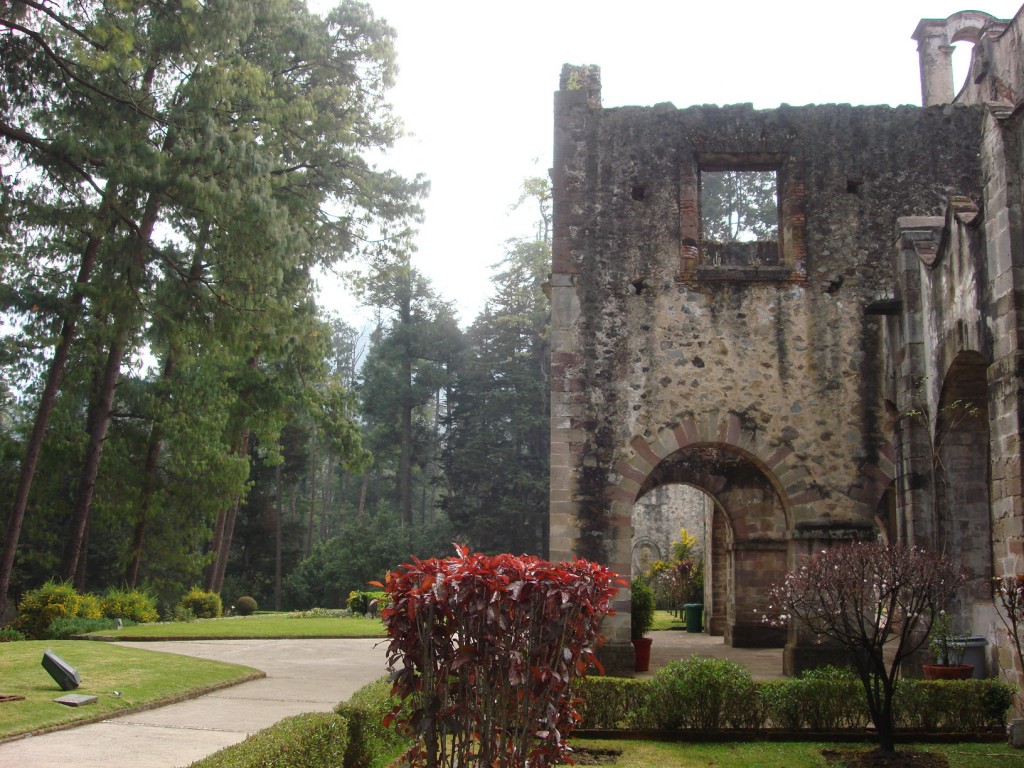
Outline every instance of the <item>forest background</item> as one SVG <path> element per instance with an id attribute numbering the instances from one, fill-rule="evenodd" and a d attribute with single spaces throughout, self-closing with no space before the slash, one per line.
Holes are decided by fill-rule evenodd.
<path id="1" fill-rule="evenodd" d="M 518 204 L 536 211 L 536 232 L 496 253 L 490 297 L 474 321 L 460 329 L 454 309 L 413 266 L 413 243 L 427 183 L 379 166 L 402 131 L 385 96 L 395 78 L 394 32 L 364 4 L 345 0 L 323 18 L 297 0 L 97 0 L 72 2 L 0 0 L 0 497 L 8 501 L 0 566 L 0 618 L 23 592 L 54 576 L 90 591 L 123 586 L 148 589 L 166 606 L 195 584 L 220 593 L 228 603 L 249 594 L 265 608 L 338 607 L 350 592 L 411 556 L 450 554 L 453 541 L 487 552 L 545 553 L 548 483 L 548 307 L 542 288 L 549 268 L 549 198 L 546 180 L 527 179 Z M 368 328 L 356 328 L 317 305 L 314 277 L 351 268 L 362 276 L 352 288 L 374 317 Z"/>

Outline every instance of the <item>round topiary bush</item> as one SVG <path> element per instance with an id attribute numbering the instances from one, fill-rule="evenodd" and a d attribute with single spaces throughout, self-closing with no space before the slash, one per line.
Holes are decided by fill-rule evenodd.
<path id="1" fill-rule="evenodd" d="M 248 616 L 253 614 L 257 609 L 257 603 L 255 599 L 250 596 L 242 596 L 235 601 L 235 609 L 238 615 L 243 616 Z"/>
<path id="2" fill-rule="evenodd" d="M 138 623 L 154 622 L 159 618 L 154 598 L 143 591 L 111 588 L 104 595 L 100 600 L 100 605 L 103 616 L 113 619 L 122 618 Z"/>
<path id="3" fill-rule="evenodd" d="M 198 587 L 194 587 L 180 599 L 178 607 L 190 612 L 196 618 L 216 618 L 222 616 L 223 608 L 221 597 L 216 593 L 204 591 Z"/>

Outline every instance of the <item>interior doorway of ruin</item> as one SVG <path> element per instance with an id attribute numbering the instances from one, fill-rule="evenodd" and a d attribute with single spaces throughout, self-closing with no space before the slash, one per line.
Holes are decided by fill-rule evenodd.
<path id="1" fill-rule="evenodd" d="M 669 483 L 654 488 L 637 500 L 632 509 L 633 536 L 632 541 L 631 578 L 638 576 L 650 577 L 652 569 L 657 561 L 672 562 L 675 545 L 681 541 L 683 531 L 697 540 L 691 554 L 705 563 L 705 587 L 706 595 L 700 600 L 710 614 L 713 579 L 706 577 L 716 575 L 709 557 L 713 519 L 716 507 L 714 499 L 699 488 L 689 485 Z M 664 611 L 676 607 L 659 598 L 658 608 Z"/>
<path id="2" fill-rule="evenodd" d="M 767 607 L 766 586 L 781 580 L 788 569 L 789 522 L 782 499 L 772 479 L 753 457 L 735 446 L 715 443 L 695 443 L 682 448 L 664 459 L 652 470 L 638 492 L 633 507 L 634 531 L 641 531 L 633 540 L 633 572 L 642 569 L 655 550 L 652 537 L 643 533 L 642 516 L 649 516 L 660 498 L 671 499 L 673 494 L 688 494 L 697 500 L 704 514 L 703 545 L 705 556 L 705 629 L 712 634 L 723 635 L 727 644 L 737 647 L 782 647 L 786 640 L 786 630 L 771 627 L 761 620 L 761 614 Z"/>
<path id="3" fill-rule="evenodd" d="M 979 353 L 965 352 L 956 357 L 943 383 L 934 429 L 933 457 L 935 469 L 938 550 L 961 562 L 968 572 L 969 580 L 964 601 L 991 599 L 991 580 L 993 573 L 989 503 L 989 425 L 985 360 Z M 964 605 L 956 612 L 965 617 L 970 615 L 970 605 Z"/>

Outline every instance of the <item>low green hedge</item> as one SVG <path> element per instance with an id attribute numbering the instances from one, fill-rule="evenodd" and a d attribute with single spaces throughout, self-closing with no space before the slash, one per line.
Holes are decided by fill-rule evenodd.
<path id="1" fill-rule="evenodd" d="M 391 684 L 385 677 L 358 689 L 347 702 L 339 705 L 334 711 L 349 721 L 349 746 L 345 757 L 344 768 L 384 768 L 412 746 L 412 739 L 384 726 L 382 721 L 401 701 L 391 695 Z"/>
<path id="2" fill-rule="evenodd" d="M 693 658 L 668 665 L 648 681 L 607 677 L 586 677 L 577 682 L 579 728 L 603 730 L 638 729 L 715 731 L 733 729 L 756 730 L 776 729 L 827 732 L 864 729 L 870 721 L 862 684 L 851 671 L 833 668 L 814 670 L 794 679 L 764 681 L 751 681 L 746 671 L 726 661 Z M 894 701 L 896 723 L 900 729 L 955 733 L 990 732 L 1004 728 L 1013 689 L 997 680 L 934 681 L 904 680 L 899 683 Z"/>
<path id="3" fill-rule="evenodd" d="M 324 766 L 342 766 L 348 745 L 348 722 L 335 712 L 302 714 L 284 719 L 272 726 L 249 736 L 241 743 L 228 747 L 192 764 L 193 768 L 260 768 L 272 766 L 276 768 L 320 768 Z"/>
<path id="4" fill-rule="evenodd" d="M 383 719 L 398 702 L 390 694 L 391 687 L 385 678 L 358 689 L 349 700 L 328 713 L 310 713 L 287 718 L 270 727 L 251 735 L 243 742 L 226 748 L 192 764 L 192 768 L 334 768 L 383 768 L 391 763 L 411 746 L 411 740 L 384 726 Z"/>

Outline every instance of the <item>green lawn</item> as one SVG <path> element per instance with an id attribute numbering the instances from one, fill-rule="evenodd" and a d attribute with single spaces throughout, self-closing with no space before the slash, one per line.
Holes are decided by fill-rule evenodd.
<path id="1" fill-rule="evenodd" d="M 654 616 L 654 622 L 652 626 L 652 631 L 675 630 L 684 630 L 686 625 L 682 618 L 676 618 L 670 611 L 656 610 Z"/>
<path id="2" fill-rule="evenodd" d="M 263 674 L 252 668 L 208 660 L 120 647 L 112 644 L 74 641 L 26 641 L 0 644 L 0 696 L 21 695 L 25 700 L 0 702 L 0 738 L 54 728 L 77 721 L 100 719 L 105 716 L 159 702 L 170 702 Z M 45 649 L 50 649 L 78 671 L 81 682 L 79 688 L 64 693 L 41 665 Z M 96 703 L 75 708 L 55 703 L 54 698 L 73 693 L 99 696 Z"/>
<path id="3" fill-rule="evenodd" d="M 192 622 L 173 622 L 136 625 L 119 630 L 105 630 L 92 635 L 113 638 L 117 640 L 197 639 L 284 638 L 329 638 L 384 637 L 384 629 L 380 620 L 360 617 L 328 618 L 317 617 L 301 618 L 287 614 L 260 614 L 255 616 L 200 620 Z"/>
<path id="4" fill-rule="evenodd" d="M 843 751 L 852 749 L 871 750 L 873 745 L 781 742 L 677 743 L 639 741 L 570 739 L 572 749 L 621 750 L 622 754 L 609 764 L 615 768 L 649 768 L 653 766 L 671 766 L 675 768 L 703 768 L 708 765 L 723 768 L 824 768 L 828 765 L 822 753 L 825 749 Z M 1024 754 L 1001 742 L 911 745 L 897 748 L 939 752 L 947 757 L 950 768 L 1024 768 Z"/>

